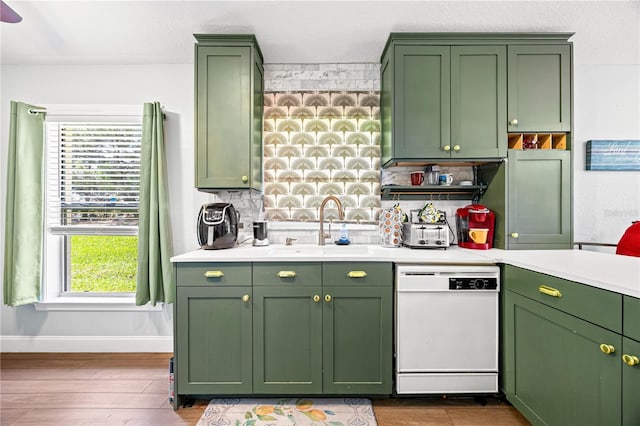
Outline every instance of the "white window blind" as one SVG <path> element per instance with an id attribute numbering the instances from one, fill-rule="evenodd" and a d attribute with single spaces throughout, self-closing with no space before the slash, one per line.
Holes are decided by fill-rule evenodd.
<path id="1" fill-rule="evenodd" d="M 137 234 L 140 174 L 141 123 L 121 122 L 47 122 L 48 140 L 47 162 L 48 186 L 48 222 L 50 231 L 55 234 L 89 234 L 102 235 L 117 234 Z"/>

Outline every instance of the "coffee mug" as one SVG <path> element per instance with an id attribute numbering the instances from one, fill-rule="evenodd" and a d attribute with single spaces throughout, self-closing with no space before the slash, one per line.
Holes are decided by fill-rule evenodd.
<path id="1" fill-rule="evenodd" d="M 485 228 L 471 228 L 469 231 L 469 235 L 473 242 L 477 244 L 485 244 L 487 241 L 488 232 L 489 230 Z"/>
<path id="2" fill-rule="evenodd" d="M 424 180 L 424 175 L 422 171 L 415 171 L 410 173 L 411 184 L 415 186 L 419 185 L 423 185 L 422 184 Z"/>
<path id="3" fill-rule="evenodd" d="M 442 185 L 451 185 L 453 182 L 453 175 L 451 174 L 440 174 L 439 179 L 439 184 Z"/>

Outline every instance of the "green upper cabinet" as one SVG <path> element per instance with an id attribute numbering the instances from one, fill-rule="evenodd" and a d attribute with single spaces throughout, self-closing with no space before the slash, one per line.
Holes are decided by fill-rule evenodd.
<path id="1" fill-rule="evenodd" d="M 199 190 L 210 191 L 221 189 L 249 189 L 262 190 L 262 149 L 263 75 L 262 56 L 254 35 L 196 35 L 195 56 L 195 185 Z"/>
<path id="2" fill-rule="evenodd" d="M 399 45 L 394 48 L 393 57 L 393 78 L 390 82 L 392 88 L 382 87 L 383 97 L 388 89 L 390 100 L 393 104 L 393 115 L 390 120 L 383 118 L 383 122 L 390 121 L 392 128 L 392 133 L 383 133 L 383 137 L 388 136 L 390 140 L 383 140 L 383 157 L 387 154 L 394 159 L 403 160 L 449 157 L 449 152 L 444 151 L 443 147 L 450 145 L 450 46 L 411 46 Z M 382 84 L 389 80 L 383 75 Z M 383 71 L 390 72 L 390 68 L 386 67 Z"/>
<path id="3" fill-rule="evenodd" d="M 552 131 L 567 132 L 571 130 L 571 43 L 566 43 L 555 45 L 508 45 L 508 131 L 513 132 L 535 132 Z"/>
<path id="4" fill-rule="evenodd" d="M 487 183 L 488 187 L 480 202 L 492 210 L 496 216 L 496 226 L 494 236 L 494 247 L 506 249 L 570 249 L 572 240 L 571 199 L 571 152 L 562 150 L 508 150 L 508 158 L 506 163 L 481 167 L 479 175 L 481 181 Z"/>
<path id="5" fill-rule="evenodd" d="M 474 45 L 466 46 L 429 45 L 429 40 L 424 40 L 424 45 L 391 44 L 383 57 L 381 69 L 382 92 L 381 96 L 382 122 L 382 161 L 385 165 L 425 159 L 465 159 L 498 157 L 506 155 L 507 140 L 506 131 L 506 47 Z"/>
<path id="6" fill-rule="evenodd" d="M 451 158 L 471 158 L 502 157 L 506 156 L 507 148 L 506 107 L 506 48 L 502 46 L 452 46 L 451 51 L 451 143 L 442 147 L 445 152 L 451 152 Z"/>

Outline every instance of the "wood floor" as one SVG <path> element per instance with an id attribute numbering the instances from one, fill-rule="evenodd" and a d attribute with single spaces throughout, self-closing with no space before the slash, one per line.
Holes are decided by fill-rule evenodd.
<path id="1" fill-rule="evenodd" d="M 195 425 L 209 401 L 197 400 L 193 406 L 176 411 L 167 403 L 169 354 L 49 354 L 7 353 L 0 356 L 0 425 L 44 425 L 48 426 L 67 425 Z M 471 426 L 490 425 L 525 425 L 529 424 L 514 408 L 499 399 L 489 398 L 484 406 L 472 398 L 403 398 L 372 401 L 379 426 L 467 425 Z"/>

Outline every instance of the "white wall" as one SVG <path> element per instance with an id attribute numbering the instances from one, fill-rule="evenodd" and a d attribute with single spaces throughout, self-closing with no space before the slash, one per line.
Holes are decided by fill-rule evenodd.
<path id="1" fill-rule="evenodd" d="M 524 7 L 517 9 L 511 5 L 502 10 L 499 2 L 473 2 L 469 13 L 466 2 L 451 2 L 445 8 L 433 2 L 434 13 L 441 12 L 447 18 L 437 26 L 402 28 L 396 31 L 559 31 L 576 32 L 574 38 L 574 218 L 575 240 L 616 242 L 631 220 L 640 219 L 640 172 L 589 172 L 584 170 L 585 142 L 590 139 L 640 139 L 640 2 L 540 2 L 523 2 Z M 165 123 L 170 175 L 171 204 L 175 254 L 196 248 L 195 233 L 195 215 L 200 205 L 211 197 L 193 190 L 193 64 L 178 65 L 98 66 L 2 66 L 0 108 L 1 121 L 0 176 L 0 227 L 4 227 L 5 195 L 9 100 L 18 100 L 36 104 L 141 104 L 146 101 L 160 101 L 166 107 L 168 118 Z M 54 312 L 36 312 L 32 306 L 13 308 L 2 306 L 0 335 L 4 339 L 11 336 L 70 339 L 82 340 L 82 336 L 103 336 L 127 343 L 126 336 L 134 336 L 139 339 L 167 339 L 172 333 L 171 312 Z M 264 61 L 269 62 L 268 51 Z"/>

